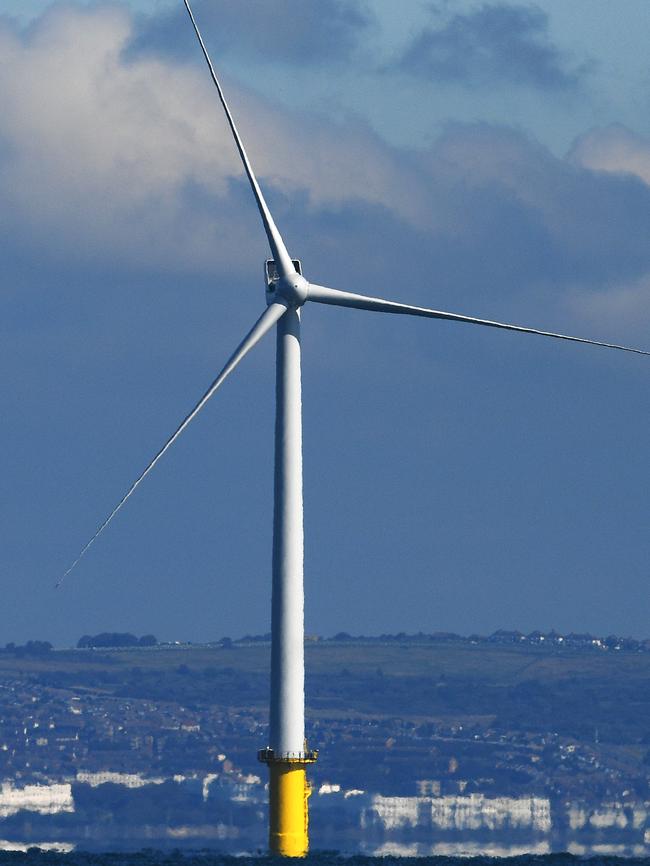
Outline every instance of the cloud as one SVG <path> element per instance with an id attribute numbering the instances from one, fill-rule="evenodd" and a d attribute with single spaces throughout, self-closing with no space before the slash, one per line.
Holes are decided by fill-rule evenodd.
<path id="1" fill-rule="evenodd" d="M 443 82 L 480 86 L 499 84 L 515 84 L 547 91 L 568 90 L 576 87 L 586 68 L 571 68 L 564 56 L 550 40 L 548 33 L 548 15 L 538 7 L 509 4 L 485 4 L 467 13 L 457 13 L 440 26 L 425 28 L 409 45 L 397 64 L 401 70 L 418 77 Z"/>
<path id="2" fill-rule="evenodd" d="M 647 335 L 650 324 L 650 273 L 637 280 L 627 283 L 609 285 L 603 291 L 596 293 L 583 290 L 578 290 L 569 297 L 569 305 L 581 320 L 600 325 L 604 322 L 611 323 L 629 333 L 638 332 Z"/>
<path id="3" fill-rule="evenodd" d="M 347 119 L 337 123 L 277 106 L 228 80 L 226 89 L 265 192 L 291 249 L 322 272 L 317 277 L 350 287 L 487 316 L 529 316 L 536 303 L 550 326 L 567 304 L 577 315 L 576 292 L 600 297 L 614 286 L 634 286 L 650 272 L 650 188 L 636 177 L 605 171 L 587 158 L 586 136 L 568 159 L 561 159 L 517 131 L 484 124 L 451 124 L 427 151 L 412 151 L 389 146 L 360 121 Z M 137 272 L 248 274 L 248 261 L 266 256 L 265 239 L 230 136 L 206 71 L 173 58 L 143 55 L 126 59 L 124 51 L 134 33 L 134 21 L 124 8 L 106 4 L 89 8 L 57 5 L 24 34 L 0 28 L 0 184 L 3 256 L 34 258 L 68 269 L 78 264 Z"/>
<path id="4" fill-rule="evenodd" d="M 198 23 L 210 47 L 222 55 L 236 47 L 236 51 L 252 54 L 257 60 L 266 59 L 273 63 L 319 65 L 333 62 L 349 57 L 374 19 L 363 0 L 285 0 L 281 3 L 270 3 L 265 0 L 196 0 L 192 7 Z M 197 47 L 184 9 L 176 8 L 168 13 L 140 17 L 129 49 L 131 53 L 154 52 L 172 56 L 196 55 Z"/>
<path id="5" fill-rule="evenodd" d="M 649 190 L 635 179 L 613 176 L 585 169 L 567 160 L 557 158 L 541 145 L 517 132 L 484 124 L 451 126 L 435 147 L 434 171 L 462 183 L 471 197 L 484 200 L 476 210 L 490 220 L 498 202 L 508 202 L 519 209 L 521 217 L 534 222 L 543 233 L 544 254 L 558 277 L 574 272 L 576 276 L 599 284 L 611 278 L 612 274 L 633 274 L 646 267 L 649 260 L 642 243 L 639 230 L 650 226 L 650 215 L 646 210 L 650 201 Z"/>
<path id="6" fill-rule="evenodd" d="M 650 186 L 650 139 L 633 132 L 620 124 L 612 124 L 606 127 L 590 130 L 575 141 L 568 156 L 570 162 L 585 169 L 610 176 L 622 185 L 626 183 L 631 187 L 638 187 L 639 183 Z M 619 323 L 628 330 L 637 330 L 646 333 L 650 322 L 650 275 L 646 273 L 636 278 L 628 278 L 623 272 L 612 275 L 601 291 L 595 293 L 578 289 L 571 295 L 570 304 L 576 313 L 587 320 Z M 635 224 L 631 223 L 626 228 L 635 244 L 642 244 L 647 236 L 647 227 L 641 219 Z M 619 219 L 621 215 L 612 213 L 612 221 Z"/>
<path id="7" fill-rule="evenodd" d="M 620 124 L 612 124 L 606 127 L 592 130 L 576 139 L 568 157 L 578 165 L 598 171 L 619 174 L 631 174 L 650 185 L 650 139 L 637 134 Z"/>
<path id="8" fill-rule="evenodd" d="M 225 258 L 229 249 L 241 248 L 249 237 L 261 236 L 237 155 L 206 70 L 169 59 L 146 56 L 126 60 L 123 53 L 134 32 L 133 20 L 125 9 L 107 4 L 90 8 L 55 6 L 22 36 L 8 27 L 0 29 L 0 108 L 3 120 L 0 142 L 0 185 L 5 203 L 0 220 L 7 234 L 41 244 L 41 250 L 67 257 L 117 255 L 145 267 L 154 252 L 171 266 L 208 268 Z M 410 212 L 419 198 L 416 182 L 405 172 L 396 173 L 390 151 L 361 124 L 328 125 L 307 116 L 298 117 L 226 81 L 228 94 L 260 177 L 281 212 L 284 199 L 301 192 L 305 208 L 359 198 Z"/>

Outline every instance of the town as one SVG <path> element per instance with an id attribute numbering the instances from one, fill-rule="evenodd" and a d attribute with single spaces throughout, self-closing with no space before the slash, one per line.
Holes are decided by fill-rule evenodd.
<path id="1" fill-rule="evenodd" d="M 399 849 L 413 853 L 473 851 L 563 850 L 642 854 L 650 850 L 650 747 L 649 642 L 578 635 L 498 633 L 486 638 L 447 635 L 311 638 L 306 642 L 308 742 L 321 753 L 311 773 L 314 844 L 367 853 Z M 0 768 L 2 783 L 0 840 L 77 845 L 101 849 L 108 839 L 123 846 L 209 843 L 225 850 L 237 850 L 243 838 L 264 849 L 265 779 L 255 755 L 267 743 L 268 636 L 220 639 L 211 645 L 158 642 L 154 636 L 110 635 L 83 636 L 78 649 L 56 650 L 39 640 L 0 651 Z"/>

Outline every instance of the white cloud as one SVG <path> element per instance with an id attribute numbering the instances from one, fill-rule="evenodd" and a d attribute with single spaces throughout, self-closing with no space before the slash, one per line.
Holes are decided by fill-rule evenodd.
<path id="1" fill-rule="evenodd" d="M 328 249 L 367 275 L 386 273 L 385 264 L 409 256 L 409 296 L 424 303 L 432 280 L 437 293 L 475 314 L 518 316 L 531 297 L 541 298 L 545 312 L 569 297 L 577 314 L 579 294 L 602 305 L 612 286 L 622 286 L 643 304 L 642 280 L 650 270 L 650 256 L 645 238 L 650 228 L 650 201 L 646 186 L 603 173 L 632 163 L 640 175 L 649 148 L 643 140 L 618 130 L 584 135 L 568 160 L 557 159 L 548 150 L 515 130 L 486 125 L 451 125 L 428 151 L 414 153 L 391 148 L 363 124 L 350 118 L 337 124 L 300 112 L 291 113 L 226 80 L 226 89 L 258 174 L 272 199 L 280 227 L 303 220 L 302 247 Z M 125 7 L 56 5 L 23 34 L 0 25 L 0 225 L 4 234 L 45 257 L 175 271 L 230 269 L 231 274 L 256 246 L 261 256 L 266 252 L 264 236 L 214 89 L 203 66 L 150 55 L 124 56 L 135 25 Z M 334 219 L 320 219 L 323 210 L 334 212 Z"/>
<path id="2" fill-rule="evenodd" d="M 576 164 L 593 170 L 614 173 L 632 174 L 650 185 L 650 140 L 634 133 L 620 124 L 613 124 L 607 127 L 591 130 L 578 138 L 571 151 L 570 157 Z"/>
<path id="3" fill-rule="evenodd" d="M 170 265 L 210 267 L 231 247 L 239 248 L 254 229 L 256 213 L 251 199 L 243 209 L 229 182 L 242 179 L 241 167 L 206 70 L 169 59 L 140 57 L 127 62 L 122 53 L 132 34 L 133 21 L 126 9 L 109 5 L 86 8 L 68 5 L 53 7 L 23 36 L 5 26 L 0 32 L 0 114 L 2 118 L 0 180 L 4 209 L 1 221 L 62 255 L 121 256 L 133 263 L 147 263 L 153 251 Z M 272 186 L 292 196 L 300 191 L 314 207 L 358 200 L 383 205 L 415 220 L 425 201 L 415 175 L 398 168 L 390 150 L 361 125 L 349 123 L 337 128 L 314 119 L 293 116 L 228 83 L 227 89 L 255 165 L 267 189 Z M 191 201 L 190 189 L 201 190 L 202 207 Z"/>
<path id="4" fill-rule="evenodd" d="M 578 138 L 570 151 L 569 158 L 573 163 L 589 170 L 614 175 L 630 176 L 650 186 L 650 141 L 619 124 L 613 124 L 606 127 L 591 130 Z M 650 276 L 645 274 L 635 279 L 611 280 L 598 292 L 578 290 L 568 296 L 569 306 L 580 316 L 590 321 L 619 329 L 620 333 L 641 333 L 645 338 L 650 321 Z M 632 225 L 632 233 L 640 235 L 638 240 L 645 242 L 645 226 L 639 225 L 636 233 Z"/>

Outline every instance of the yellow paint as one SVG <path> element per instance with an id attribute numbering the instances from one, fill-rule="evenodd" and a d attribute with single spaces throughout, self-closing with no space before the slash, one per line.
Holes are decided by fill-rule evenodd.
<path id="1" fill-rule="evenodd" d="M 309 843 L 308 834 L 308 798 L 310 794 L 310 787 L 307 780 L 305 762 L 292 762 L 274 761 L 269 763 L 270 779 L 269 793 L 270 809 L 270 830 L 269 841 L 271 853 L 287 857 L 304 857 L 308 852 Z"/>

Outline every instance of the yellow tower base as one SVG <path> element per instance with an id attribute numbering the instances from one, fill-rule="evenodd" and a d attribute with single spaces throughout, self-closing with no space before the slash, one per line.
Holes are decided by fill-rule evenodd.
<path id="1" fill-rule="evenodd" d="M 272 854 L 288 857 L 303 857 L 307 855 L 309 847 L 308 826 L 308 801 L 311 791 L 306 772 L 306 766 L 316 760 L 317 753 L 305 751 L 299 755 L 275 757 L 271 749 L 265 749 L 258 753 L 259 760 L 269 765 L 269 783 L 269 846 Z"/>

